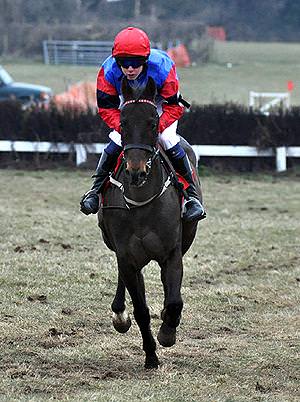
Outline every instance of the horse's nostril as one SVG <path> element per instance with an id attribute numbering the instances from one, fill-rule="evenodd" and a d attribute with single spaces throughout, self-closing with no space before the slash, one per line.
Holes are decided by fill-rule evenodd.
<path id="1" fill-rule="evenodd" d="M 146 171 L 145 173 L 144 171 L 140 173 L 140 179 L 145 179 L 147 175 L 146 176 Z"/>

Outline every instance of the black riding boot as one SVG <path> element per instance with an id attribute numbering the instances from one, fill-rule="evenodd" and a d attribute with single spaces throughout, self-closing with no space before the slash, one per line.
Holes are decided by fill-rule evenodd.
<path id="1" fill-rule="evenodd" d="M 199 198 L 192 175 L 192 170 L 187 154 L 186 154 L 181 158 L 173 158 L 169 153 L 168 155 L 176 171 L 188 182 L 189 186 L 186 190 L 188 196 L 188 200 L 185 200 L 183 207 L 183 221 L 198 221 L 206 217 L 206 213 L 204 208 Z"/>
<path id="2" fill-rule="evenodd" d="M 101 157 L 99 162 L 95 174 L 91 177 L 95 178 L 94 182 L 91 188 L 88 192 L 84 194 L 80 202 L 80 209 L 86 216 L 92 213 L 95 214 L 99 211 L 99 194 L 101 191 L 110 173 L 114 168 L 118 159 L 120 152 L 109 154 L 104 150 Z"/>

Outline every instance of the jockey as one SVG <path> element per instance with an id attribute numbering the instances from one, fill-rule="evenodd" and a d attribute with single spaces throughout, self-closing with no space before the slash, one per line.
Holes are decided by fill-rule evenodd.
<path id="1" fill-rule="evenodd" d="M 81 210 L 84 214 L 97 213 L 99 206 L 99 194 L 110 173 L 114 168 L 122 149 L 120 121 L 120 106 L 122 106 L 121 81 L 124 76 L 128 79 L 133 88 L 142 90 L 151 75 L 157 85 L 158 95 L 156 100 L 159 116 L 159 141 L 177 172 L 182 175 L 189 185 L 186 191 L 189 199 L 185 201 L 183 219 L 187 221 L 197 221 L 205 217 L 205 212 L 196 190 L 189 161 L 185 151 L 179 143 L 180 139 L 176 131 L 179 118 L 183 115 L 184 109 L 180 104 L 179 93 L 179 84 L 175 64 L 165 52 L 155 49 L 150 49 L 150 42 L 146 33 L 140 29 L 132 27 L 128 27 L 117 34 L 114 43 L 111 56 L 106 59 L 100 68 L 97 79 L 97 102 L 99 115 L 112 130 L 109 135 L 110 141 L 104 150 L 96 168 L 95 179 L 91 189 L 81 199 Z"/>

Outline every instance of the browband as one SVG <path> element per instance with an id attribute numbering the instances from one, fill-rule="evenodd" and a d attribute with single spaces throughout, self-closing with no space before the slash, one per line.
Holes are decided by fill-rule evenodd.
<path id="1" fill-rule="evenodd" d="M 132 100 L 128 100 L 124 102 L 123 107 L 129 104 L 136 103 L 146 103 L 150 104 L 156 108 L 157 107 L 155 103 L 153 101 L 146 99 L 138 99 L 134 100 L 134 99 Z"/>

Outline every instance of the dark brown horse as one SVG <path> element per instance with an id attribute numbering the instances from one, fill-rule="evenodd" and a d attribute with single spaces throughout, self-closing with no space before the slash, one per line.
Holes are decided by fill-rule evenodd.
<path id="1" fill-rule="evenodd" d="M 150 78 L 142 94 L 136 94 L 125 79 L 122 84 L 122 91 L 125 101 L 121 113 L 122 140 L 124 151 L 123 163 L 117 174 L 110 179 L 112 183 L 106 191 L 102 207 L 98 215 L 99 223 L 106 245 L 116 253 L 118 268 L 118 284 L 116 294 L 112 304 L 114 328 L 120 332 L 125 332 L 130 328 L 131 322 L 125 306 L 125 287 L 132 298 L 134 317 L 140 329 L 143 341 L 143 348 L 146 355 L 145 368 L 157 368 L 159 364 L 156 352 L 156 344 L 150 329 L 150 316 L 145 297 L 145 290 L 142 269 L 152 260 L 156 260 L 161 269 L 161 278 L 164 290 L 164 303 L 161 315 L 162 322 L 158 335 L 158 340 L 161 345 L 167 347 L 174 345 L 176 341 L 176 329 L 180 322 L 183 305 L 181 290 L 183 269 L 182 256 L 189 248 L 196 234 L 197 222 L 183 223 L 181 217 L 181 197 L 175 184 L 174 175 L 162 160 L 162 152 L 157 148 L 158 132 L 158 116 L 154 100 L 156 93 L 155 82 Z M 191 162 L 195 164 L 196 159 L 190 146 L 182 140 Z"/>

